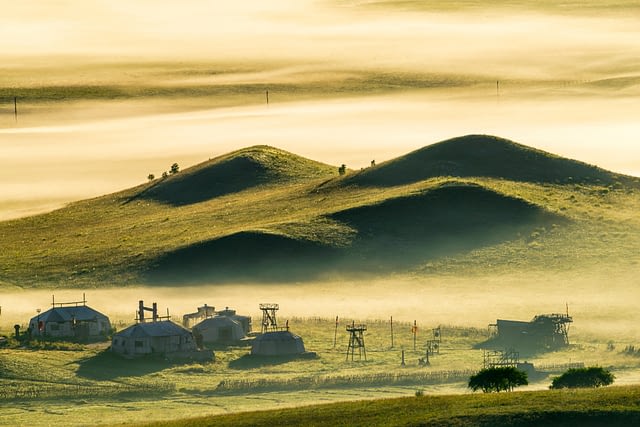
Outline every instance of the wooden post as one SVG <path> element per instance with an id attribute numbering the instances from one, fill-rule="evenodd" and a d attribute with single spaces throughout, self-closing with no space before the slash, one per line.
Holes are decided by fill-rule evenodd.
<path id="1" fill-rule="evenodd" d="M 405 361 L 405 352 L 403 348 L 401 355 L 402 353 L 402 357 L 401 366 L 406 366 Z"/>
<path id="2" fill-rule="evenodd" d="M 17 124 L 18 119 L 17 104 L 17 97 L 14 96 L 14 113 L 15 121 Z"/>
<path id="3" fill-rule="evenodd" d="M 395 348 L 394 347 L 394 342 L 393 325 L 393 318 L 391 315 L 390 320 L 390 329 L 391 345 L 391 349 Z"/>
<path id="4" fill-rule="evenodd" d="M 269 105 L 269 92 L 270 91 L 266 90 L 266 104 Z"/>
<path id="5" fill-rule="evenodd" d="M 417 325 L 416 320 L 414 320 L 414 324 L 412 329 L 413 337 L 414 351 L 416 350 L 416 346 L 417 330 Z"/>
<path id="6" fill-rule="evenodd" d="M 337 340 L 338 320 L 338 316 L 336 316 L 335 323 L 334 340 L 333 347 L 335 350 L 336 346 Z"/>

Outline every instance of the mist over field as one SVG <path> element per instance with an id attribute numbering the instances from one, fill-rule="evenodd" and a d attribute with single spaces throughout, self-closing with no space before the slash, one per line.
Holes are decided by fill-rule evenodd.
<path id="1" fill-rule="evenodd" d="M 640 4 L 630 0 L 267 0 L 221 1 L 23 0 L 3 3 L 0 14 L 0 407 L 0 425 L 87 425 L 181 420 L 187 426 L 193 416 L 300 407 L 312 404 L 432 394 L 465 394 L 468 379 L 503 342 L 490 336 L 488 325 L 499 319 L 527 321 L 540 314 L 569 314 L 569 346 L 557 332 L 534 343 L 516 340 L 521 356 L 537 368 L 526 391 L 547 389 L 552 376 L 578 364 L 611 368 L 621 388 L 580 398 L 563 393 L 557 415 L 514 396 L 515 412 L 496 400 L 470 400 L 473 410 L 452 421 L 484 419 L 480 409 L 514 416 L 587 417 L 601 410 L 636 417 L 640 378 L 640 286 L 640 120 Z M 122 360 L 111 351 L 111 336 L 90 345 L 39 338 L 15 338 L 14 324 L 26 331 L 30 318 L 49 309 L 55 303 L 80 301 L 108 316 L 117 332 L 135 323 L 139 299 L 182 324 L 182 316 L 206 304 L 253 317 L 253 331 L 261 331 L 260 303 L 279 303 L 278 322 L 303 338 L 306 352 L 300 358 L 256 359 L 246 336 L 239 342 L 201 342 L 183 365 L 159 354 L 153 337 L 150 358 Z M 348 361 L 348 324 L 365 322 L 368 359 Z M 85 330 L 71 317 L 74 336 Z M 451 417 L 450 406 L 437 419 Z"/>
<path id="2" fill-rule="evenodd" d="M 229 2 L 200 0 L 184 5 L 176 3 L 65 0 L 52 3 L 25 1 L 5 5 L 0 20 L 0 154 L 0 220 L 53 210 L 73 201 L 102 195 L 144 183 L 149 172 L 159 176 L 175 162 L 184 168 L 248 145 L 267 144 L 331 165 L 345 164 L 354 171 L 453 136 L 474 133 L 492 134 L 628 175 L 640 176 L 640 125 L 636 117 L 640 107 L 640 18 L 632 2 L 529 3 L 497 2 L 489 9 L 474 1 L 448 2 L 311 1 Z M 473 298 L 459 296 L 449 302 L 454 280 L 428 286 L 429 294 L 397 303 L 394 315 L 410 319 L 423 309 L 446 323 L 460 319 L 460 313 L 481 312 L 492 292 L 482 290 Z M 329 305 L 363 318 L 381 311 L 371 294 L 361 308 L 340 290 L 342 301 L 334 301 L 332 285 L 323 285 L 317 305 L 301 304 L 293 295 L 305 296 L 304 286 L 288 287 L 279 297 L 292 315 L 318 315 Z M 576 280 L 569 288 L 590 290 L 565 292 L 564 279 L 553 278 L 547 293 L 532 298 L 557 308 L 583 297 L 590 313 L 600 299 L 589 292 L 598 286 L 591 280 Z M 216 295 L 227 289 L 230 305 L 253 311 L 258 301 L 243 301 L 235 286 L 217 287 Z M 397 290 L 395 285 L 376 282 L 382 306 Z M 172 301 L 172 311 L 210 301 Z M 511 300 L 503 294 L 495 298 L 506 307 L 521 299 L 514 289 Z M 625 275 L 612 299 L 631 291 Z M 400 287 L 405 295 L 424 284 L 411 280 Z M 466 315 L 465 322 L 478 326 L 491 319 Z M 486 279 L 485 286 L 502 288 L 505 278 Z M 257 295 L 278 295 L 278 288 L 264 287 Z M 129 290 L 133 303 L 143 296 L 145 290 Z M 18 96 L 18 118 L 14 118 L 13 97 Z M 368 284 L 354 283 L 354 289 L 366 288 Z M 117 307 L 123 315 L 134 308 Z M 523 309 L 513 315 L 531 316 Z"/>
<path id="3" fill-rule="evenodd" d="M 197 1 L 185 6 L 173 2 L 65 1 L 48 4 L 29 0 L 5 6 L 0 22 L 0 88 L 0 156 L 6 163 L 0 174 L 0 218 L 18 217 L 55 208 L 66 202 L 108 193 L 142 183 L 150 172 L 158 176 L 174 162 L 186 167 L 246 145 L 270 144 L 325 163 L 358 169 L 446 138 L 469 133 L 495 134 L 622 173 L 640 175 L 637 112 L 640 89 L 638 15 L 620 13 L 628 3 L 586 3 L 573 9 L 523 3 L 501 4 L 489 10 L 471 2 L 317 2 L 309 1 L 243 2 Z M 18 121 L 13 116 L 13 96 L 18 96 Z M 267 108 L 264 91 L 270 90 L 270 103 Z"/>

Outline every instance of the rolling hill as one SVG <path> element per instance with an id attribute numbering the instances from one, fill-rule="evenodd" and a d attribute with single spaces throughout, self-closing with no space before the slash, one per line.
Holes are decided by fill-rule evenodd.
<path id="1" fill-rule="evenodd" d="M 547 183 L 581 183 L 605 185 L 620 183 L 638 186 L 640 180 L 618 174 L 581 162 L 564 158 L 501 138 L 484 135 L 469 135 L 448 140 L 421 148 L 404 156 L 385 162 L 376 167 L 367 169 L 348 178 L 345 183 L 353 183 L 361 185 L 382 186 L 402 185 L 440 176 L 465 177 L 485 177 L 524 182 Z"/>
<path id="2" fill-rule="evenodd" d="M 434 144 L 371 168 L 341 176 L 335 168 L 268 146 L 249 147 L 208 161 L 164 178 L 116 193 L 71 204 L 54 212 L 1 223 L 0 284 L 24 287 L 117 286 L 131 284 L 164 284 L 316 280 L 325 276 L 416 274 L 472 274 L 489 269 L 496 271 L 589 268 L 595 264 L 629 269 L 640 260 L 640 221 L 635 213 L 640 206 L 638 179 L 549 154 L 495 137 L 471 135 Z"/>
<path id="3" fill-rule="evenodd" d="M 288 152 L 267 146 L 255 146 L 236 151 L 197 165 L 180 174 L 176 174 L 163 180 L 155 181 L 153 185 L 136 194 L 134 197 L 153 200 L 177 206 L 201 202 L 224 195 L 238 192 L 262 185 L 284 185 L 296 182 L 335 175 L 335 168 L 321 163 L 306 159 Z"/>

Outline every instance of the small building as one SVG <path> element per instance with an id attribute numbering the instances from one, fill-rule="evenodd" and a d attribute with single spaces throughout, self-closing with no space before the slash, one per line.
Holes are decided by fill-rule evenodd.
<path id="1" fill-rule="evenodd" d="M 558 348 L 569 346 L 568 329 L 569 324 L 573 322 L 572 317 L 567 314 L 542 314 L 535 316 L 530 322 L 498 319 L 495 324 L 489 325 L 494 331 L 494 336 L 492 341 L 518 349 L 536 350 Z"/>
<path id="2" fill-rule="evenodd" d="M 201 335 L 203 342 L 214 343 L 221 343 L 226 344 L 240 341 L 246 337 L 243 326 L 236 320 L 228 316 L 217 315 L 206 319 L 196 325 L 192 329 L 195 336 Z"/>
<path id="3" fill-rule="evenodd" d="M 52 303 L 52 308 L 33 317 L 29 322 L 29 331 L 32 337 L 42 337 L 58 339 L 66 339 L 83 342 L 101 340 L 106 340 L 111 331 L 111 324 L 109 318 L 105 315 L 86 305 L 86 300 L 83 295 L 83 301 L 71 302 L 55 303 L 55 297 Z"/>
<path id="4" fill-rule="evenodd" d="M 287 356 L 302 355 L 306 353 L 303 341 L 301 337 L 292 333 L 288 330 L 282 330 L 263 333 L 255 338 L 252 345 L 251 355 L 262 356 Z"/>
<path id="5" fill-rule="evenodd" d="M 207 318 L 212 317 L 216 314 L 215 311 L 215 307 L 204 304 L 204 306 L 198 307 L 196 312 L 183 315 L 183 326 L 187 328 L 191 327 L 192 323 L 197 323 L 202 320 Z"/>
<path id="6" fill-rule="evenodd" d="M 250 316 L 238 315 L 235 310 L 227 308 L 224 309 L 215 313 L 219 316 L 224 316 L 230 318 L 240 324 L 243 330 L 245 336 L 249 334 L 252 330 L 252 320 Z"/>
<path id="7" fill-rule="evenodd" d="M 213 359 L 213 352 L 198 349 L 195 339 L 191 331 L 171 321 L 166 317 L 157 316 L 157 306 L 154 302 L 152 309 L 146 308 L 141 300 L 138 314 L 137 323 L 115 334 L 112 339 L 111 351 L 126 358 L 134 358 L 148 356 L 174 360 L 184 359 L 205 361 Z M 152 318 L 148 320 L 144 317 L 144 310 L 153 311 Z"/>

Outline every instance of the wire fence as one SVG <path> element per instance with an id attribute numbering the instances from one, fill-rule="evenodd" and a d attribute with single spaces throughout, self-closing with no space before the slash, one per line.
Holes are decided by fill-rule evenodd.
<path id="1" fill-rule="evenodd" d="M 308 389 L 375 386 L 429 385 L 465 381 L 477 371 L 474 370 L 449 370 L 418 373 L 384 373 L 349 375 L 298 377 L 287 379 L 255 379 L 225 380 L 221 381 L 216 389 L 217 392 L 226 393 L 241 393 L 267 391 L 278 391 Z"/>

